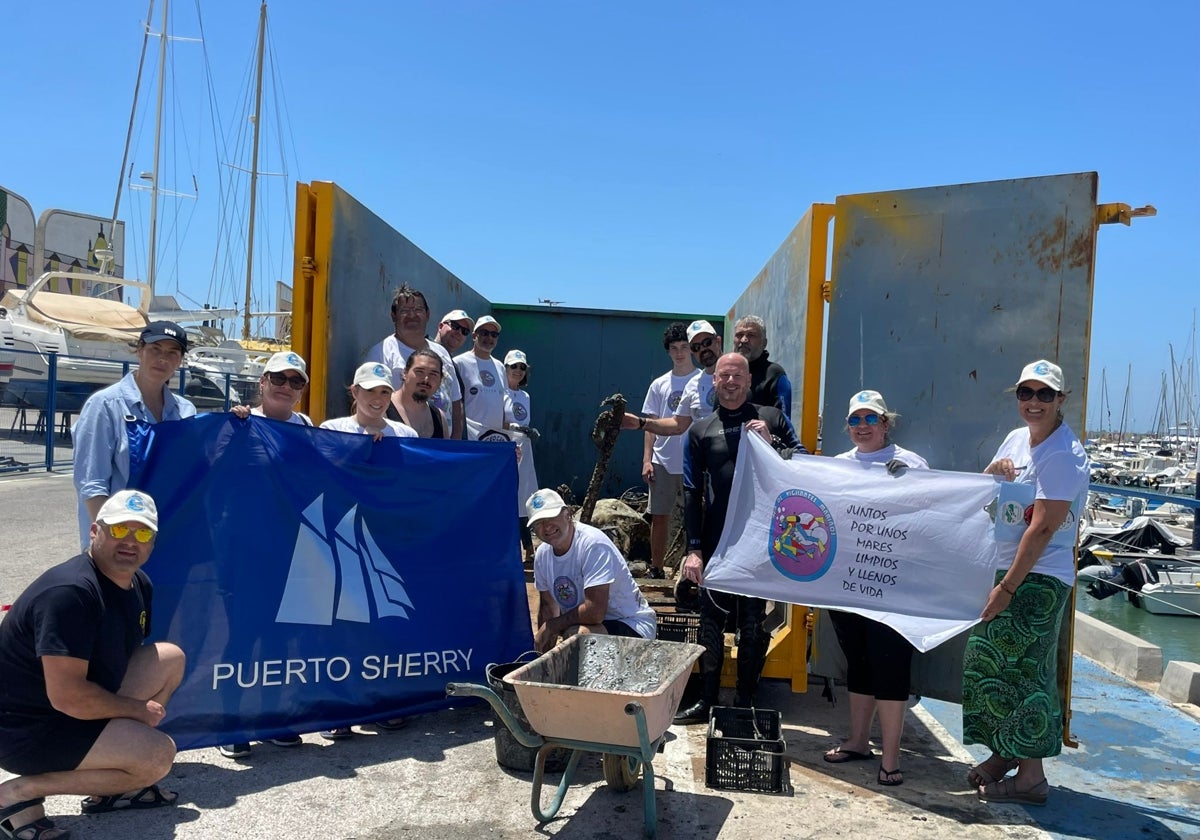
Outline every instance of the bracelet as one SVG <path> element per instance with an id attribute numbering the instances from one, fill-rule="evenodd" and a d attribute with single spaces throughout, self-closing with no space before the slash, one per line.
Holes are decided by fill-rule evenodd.
<path id="1" fill-rule="evenodd" d="M 1016 592 L 1016 589 L 1010 589 L 1005 586 L 1005 581 L 1002 579 L 998 585 L 1005 592 L 1011 596 L 1015 596 Z"/>
<path id="2" fill-rule="evenodd" d="M 647 422 L 645 416 L 639 416 L 638 421 L 638 429 L 641 430 L 645 428 Z"/>

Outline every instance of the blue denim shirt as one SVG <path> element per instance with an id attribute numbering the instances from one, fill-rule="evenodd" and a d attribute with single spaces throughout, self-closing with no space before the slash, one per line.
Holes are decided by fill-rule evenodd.
<path id="1" fill-rule="evenodd" d="M 77 489 L 81 543 L 84 549 L 88 546 L 91 521 L 84 503 L 86 499 L 98 496 L 108 496 L 127 487 L 130 473 L 130 448 L 126 429 L 127 419 L 153 424 L 159 422 L 143 403 L 140 390 L 131 372 L 116 383 L 92 394 L 85 403 L 72 430 L 74 449 L 74 482 Z M 164 386 L 164 405 L 162 421 L 185 419 L 196 415 L 196 407 Z"/>

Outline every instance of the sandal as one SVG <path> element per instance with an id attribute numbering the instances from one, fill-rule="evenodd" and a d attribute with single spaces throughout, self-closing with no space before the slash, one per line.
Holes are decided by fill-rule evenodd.
<path id="1" fill-rule="evenodd" d="M 3 835 L 11 840 L 65 840 L 70 837 L 70 832 L 59 828 L 49 819 L 44 816 L 18 828 L 13 828 L 10 819 L 3 819 L 0 823 L 0 831 Z M 49 832 L 59 832 L 52 838 L 45 838 Z"/>
<path id="2" fill-rule="evenodd" d="M 174 805 L 178 798 L 178 794 L 170 791 L 165 792 L 156 785 L 151 785 L 134 792 L 116 795 L 92 796 L 83 800 L 81 804 L 82 813 L 91 815 L 119 811 L 147 809 Z"/>
<path id="3" fill-rule="evenodd" d="M 898 767 L 892 770 L 887 770 L 881 762 L 878 770 L 877 779 L 878 784 L 885 786 L 899 786 L 903 784 L 904 780 L 902 770 Z M 895 780 L 891 777 L 899 777 Z"/>
<path id="4" fill-rule="evenodd" d="M 823 754 L 823 759 L 825 762 L 837 764 L 855 761 L 870 760 L 874 759 L 874 754 L 869 751 L 865 752 L 861 752 L 847 749 L 840 746 Z"/>
<path id="5" fill-rule="evenodd" d="M 978 796 L 981 801 L 990 802 L 1011 802 L 1021 804 L 1043 806 L 1047 803 L 1049 789 L 1048 780 L 1044 779 L 1027 790 L 1016 789 L 1014 778 L 1004 778 L 995 782 L 979 787 Z"/>
<path id="6" fill-rule="evenodd" d="M 970 786 L 974 788 L 992 784 L 1002 779 L 1019 766 L 1019 760 L 1015 758 L 1004 759 L 997 756 L 993 756 L 968 770 L 967 779 Z M 1003 765 L 1003 772 L 998 776 L 993 775 L 991 771 L 986 768 L 989 763 Z"/>
<path id="7" fill-rule="evenodd" d="M 0 821 L 8 821 L 8 818 L 27 809 L 43 804 L 45 800 L 44 796 L 32 799 L 18 802 L 11 805 L 0 808 Z"/>

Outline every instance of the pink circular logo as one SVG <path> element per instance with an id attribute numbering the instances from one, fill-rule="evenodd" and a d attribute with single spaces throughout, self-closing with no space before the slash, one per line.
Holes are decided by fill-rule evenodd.
<path id="1" fill-rule="evenodd" d="M 807 581 L 821 577 L 830 567 L 836 551 L 836 529 L 830 512 L 819 498 L 803 490 L 791 489 L 780 494 L 775 503 L 770 534 L 769 552 L 774 566 L 784 575 L 794 580 Z"/>

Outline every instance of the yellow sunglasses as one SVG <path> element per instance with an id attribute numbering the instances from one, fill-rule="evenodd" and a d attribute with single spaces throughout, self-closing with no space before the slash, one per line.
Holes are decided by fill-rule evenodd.
<path id="1" fill-rule="evenodd" d="M 146 527 L 131 529 L 130 526 L 123 524 L 112 524 L 107 526 L 110 533 L 115 539 L 123 539 L 127 537 L 132 530 L 135 539 L 138 543 L 145 544 L 151 542 L 155 536 L 155 532 L 151 529 Z"/>

